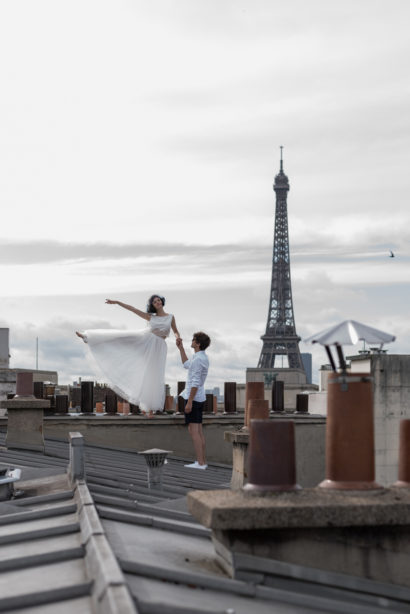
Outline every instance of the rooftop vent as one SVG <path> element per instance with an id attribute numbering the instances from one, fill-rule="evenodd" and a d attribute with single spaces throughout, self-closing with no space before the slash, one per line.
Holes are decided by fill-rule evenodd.
<path id="1" fill-rule="evenodd" d="M 148 488 L 157 488 L 162 489 L 162 479 L 163 467 L 166 461 L 167 455 L 172 452 L 161 449 L 154 448 L 144 451 L 138 453 L 144 456 L 145 458 L 148 470 Z"/>

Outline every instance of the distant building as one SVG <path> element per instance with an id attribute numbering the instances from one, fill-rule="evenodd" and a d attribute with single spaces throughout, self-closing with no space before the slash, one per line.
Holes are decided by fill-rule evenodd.
<path id="1" fill-rule="evenodd" d="M 223 397 L 220 393 L 220 389 L 219 387 L 215 387 L 211 389 L 206 389 L 205 392 L 207 394 L 211 394 L 216 397 L 218 402 L 223 402 Z"/>
<path id="2" fill-rule="evenodd" d="M 9 368 L 9 357 L 10 359 L 9 350 L 9 328 L 0 328 L 0 368 Z"/>
<path id="3" fill-rule="evenodd" d="M 55 371 L 50 371 L 30 369 L 16 368 L 11 369 L 9 368 L 0 368 L 0 400 L 6 400 L 8 395 L 14 395 L 16 392 L 16 374 L 19 372 L 29 372 L 33 373 L 33 382 L 49 382 L 54 385 L 58 385 L 58 373 Z M 0 410 L 0 415 L 5 415 L 6 409 Z"/>
<path id="4" fill-rule="evenodd" d="M 332 372 L 332 368 L 330 364 L 325 364 L 320 366 L 319 373 L 319 388 L 321 392 L 327 392 L 328 386 L 328 377 L 330 372 Z"/>
<path id="5" fill-rule="evenodd" d="M 21 372 L 33 372 L 33 382 L 50 382 L 53 384 L 58 384 L 58 373 L 55 371 L 41 370 L 22 368 L 10 368 L 9 361 L 10 356 L 9 351 L 9 328 L 0 328 L 0 400 L 5 400 L 8 396 L 16 393 L 16 373 Z M 6 410 L 1 410 L 0 415 L 4 414 Z"/>
<path id="6" fill-rule="evenodd" d="M 307 377 L 307 383 L 312 384 L 312 354 L 310 353 L 301 353 L 301 357 L 303 366 Z"/>

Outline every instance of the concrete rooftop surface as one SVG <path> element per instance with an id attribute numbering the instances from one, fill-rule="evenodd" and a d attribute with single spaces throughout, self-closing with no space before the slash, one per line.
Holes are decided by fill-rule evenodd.
<path id="1" fill-rule="evenodd" d="M 46 440 L 45 454 L 23 450 L 5 449 L 5 433 L 0 431 L 0 467 L 22 468 L 21 481 L 15 483 L 17 498 L 0 503 L 0 612 L 40 613 L 137 612 L 144 614 L 245 614 L 256 613 L 299 614 L 311 612 L 362 614 L 410 611 L 410 590 L 405 588 L 270 560 L 244 554 L 237 557 L 235 578 L 229 577 L 218 564 L 209 530 L 197 522 L 188 511 L 185 495 L 193 490 L 212 491 L 229 489 L 231 467 L 211 464 L 206 471 L 184 468 L 185 459 L 170 457 L 164 468 L 163 489 L 148 488 L 145 458 L 135 453 L 89 445 L 85 446 L 86 480 L 72 485 L 67 476 L 69 449 L 67 441 Z"/>

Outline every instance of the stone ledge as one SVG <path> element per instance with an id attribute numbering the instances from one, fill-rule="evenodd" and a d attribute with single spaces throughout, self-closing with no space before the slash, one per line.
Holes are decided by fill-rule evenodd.
<path id="1" fill-rule="evenodd" d="M 364 492 L 330 491 L 314 488 L 291 492 L 274 493 L 268 496 L 245 495 L 242 491 L 196 491 L 188 494 L 188 508 L 192 515 L 205 526 L 214 530 L 251 530 L 287 528 L 314 528 L 383 525 L 410 525 L 410 489 L 397 489 L 393 488 Z"/>
<path id="2" fill-rule="evenodd" d="M 110 415 L 112 414 L 87 413 L 81 414 L 67 413 L 69 414 L 53 414 L 44 416 L 44 423 L 50 425 L 57 424 L 72 423 L 73 429 L 78 425 L 85 424 L 102 426 L 105 425 L 128 426 L 134 424 L 151 426 L 160 424 L 163 425 L 172 425 L 185 426 L 185 420 L 183 415 L 168 416 L 156 415 L 150 418 L 134 414 L 125 415 L 121 414 Z M 207 425 L 221 424 L 226 428 L 234 428 L 243 426 L 243 415 L 221 414 L 216 416 L 212 414 L 203 416 L 203 422 Z M 8 421 L 7 414 L 0 416 L 0 427 L 7 427 Z M 2 403 L 8 403 L 11 401 L 0 401 L 0 407 L 3 407 Z M 49 406 L 45 407 L 42 404 L 41 408 L 48 409 Z M 31 405 L 30 409 L 34 408 Z M 36 406 L 35 409 L 40 408 Z"/>
<path id="3" fill-rule="evenodd" d="M 114 424 L 117 425 L 127 425 L 134 424 L 152 426 L 156 424 L 167 425 L 171 425 L 175 424 L 185 426 L 185 420 L 184 415 L 155 415 L 151 417 L 134 414 L 105 414 L 93 413 L 73 414 L 58 414 L 48 415 L 44 417 L 44 423 L 62 423 L 71 421 L 81 423 L 86 423 L 94 425 Z M 231 422 L 236 425 L 243 426 L 243 416 L 233 415 L 229 414 L 225 415 L 220 415 L 206 414 L 202 416 L 204 424 L 223 424 L 225 427 L 227 422 Z M 6 422 L 8 418 L 4 418 Z"/>
<path id="4" fill-rule="evenodd" d="M 50 401 L 46 399 L 38 399 L 34 398 L 20 397 L 21 398 L 16 398 L 0 401 L 0 408 L 11 410 L 12 409 L 48 409 L 50 406 Z"/>
<path id="5" fill-rule="evenodd" d="M 306 414 L 290 414 L 283 413 L 279 414 L 270 414 L 269 420 L 281 420 L 302 421 L 306 424 L 317 424 L 321 425 L 326 424 L 326 417 L 322 416 L 310 416 Z M 224 432 L 224 440 L 231 443 L 242 444 L 249 444 L 249 429 L 245 430 L 239 429 L 237 430 Z"/>
<path id="6" fill-rule="evenodd" d="M 231 443 L 241 444 L 245 444 L 248 445 L 249 443 L 249 431 L 225 431 L 224 434 L 224 440 Z"/>

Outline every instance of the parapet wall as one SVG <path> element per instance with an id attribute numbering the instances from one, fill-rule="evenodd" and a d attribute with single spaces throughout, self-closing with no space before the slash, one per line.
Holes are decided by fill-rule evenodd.
<path id="1" fill-rule="evenodd" d="M 155 447 L 170 450 L 174 456 L 190 459 L 194 456 L 192 443 L 182 416 L 155 416 L 151 418 L 130 415 L 124 416 L 120 415 L 114 416 L 93 414 L 95 415 L 78 415 L 48 416 L 44 417 L 44 436 L 68 440 L 69 431 L 76 431 L 84 436 L 86 443 L 134 451 L 141 451 Z M 303 486 L 315 485 L 324 478 L 325 464 L 325 418 L 306 415 L 281 414 L 270 419 L 294 419 L 295 427 L 296 451 L 299 483 Z M 207 459 L 211 462 L 232 465 L 232 444 L 224 440 L 224 432 L 239 430 L 243 425 L 243 415 L 233 416 L 205 416 L 203 424 L 207 449 Z M 7 418 L 0 418 L 0 426 L 7 427 Z"/>

